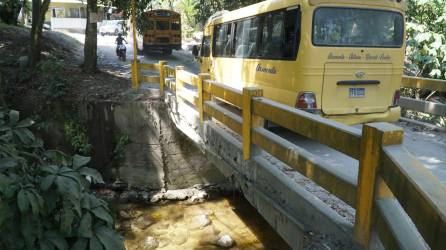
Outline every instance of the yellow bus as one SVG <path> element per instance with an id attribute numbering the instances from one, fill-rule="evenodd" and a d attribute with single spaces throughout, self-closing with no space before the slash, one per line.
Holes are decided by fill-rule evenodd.
<path id="1" fill-rule="evenodd" d="M 398 105 L 400 84 L 402 79 L 405 44 L 404 20 L 405 2 L 400 0 L 269 0 L 230 12 L 223 12 L 210 18 L 206 25 L 200 52 L 195 54 L 199 57 L 202 73 L 210 73 L 213 79 L 239 89 L 249 85 L 263 88 L 265 97 L 290 106 L 309 111 L 346 124 L 354 124 L 378 121 L 396 121 L 400 116 L 400 109 Z"/>
<path id="2" fill-rule="evenodd" d="M 172 54 L 172 50 L 181 50 L 181 16 L 179 13 L 169 10 L 159 9 L 157 10 L 152 10 L 145 13 L 145 30 L 143 33 L 143 52 L 146 53 L 151 52 L 149 51 L 159 50 L 168 55 Z"/>

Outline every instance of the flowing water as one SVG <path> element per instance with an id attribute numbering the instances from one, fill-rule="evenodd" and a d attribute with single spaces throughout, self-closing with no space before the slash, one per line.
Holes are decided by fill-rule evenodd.
<path id="1" fill-rule="evenodd" d="M 196 250 L 201 249 L 274 249 L 284 250 L 289 249 L 287 245 L 273 229 L 249 203 L 238 195 L 233 197 L 223 197 L 210 200 L 203 203 L 190 205 L 183 202 L 173 202 L 162 205 L 120 205 L 118 228 L 125 236 L 125 245 L 128 250 L 163 249 L 180 249 L 185 250 L 192 249 Z M 218 246 L 225 243 L 231 246 L 224 247 Z"/>

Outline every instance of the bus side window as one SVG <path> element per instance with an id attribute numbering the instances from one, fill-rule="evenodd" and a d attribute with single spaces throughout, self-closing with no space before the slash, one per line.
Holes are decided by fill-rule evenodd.
<path id="1" fill-rule="evenodd" d="M 209 57 L 210 55 L 210 44 L 211 36 L 204 36 L 203 39 L 201 48 L 200 52 L 200 56 L 203 57 Z"/>
<path id="2" fill-rule="evenodd" d="M 287 59 L 291 59 L 295 58 L 300 40 L 300 21 L 299 9 L 298 8 L 286 11 L 285 16 L 284 25 L 285 23 L 284 32 L 284 39 L 283 58 Z"/>
<path id="3" fill-rule="evenodd" d="M 225 24 L 221 24 L 216 26 L 214 32 L 215 36 L 213 50 L 213 55 L 217 57 L 226 56 L 230 56 L 231 54 L 231 23 L 227 23 Z"/>
<path id="4" fill-rule="evenodd" d="M 237 28 L 236 32 L 234 45 L 235 51 L 235 57 L 242 58 L 256 57 L 257 47 L 257 36 L 259 17 L 254 18 L 246 19 L 242 21 L 237 22 Z"/>
<path id="5" fill-rule="evenodd" d="M 300 27 L 299 8 L 285 11 L 275 12 L 267 14 L 262 17 L 259 51 L 259 57 L 266 59 L 292 59 L 296 57 L 297 50 L 300 37 Z"/>
<path id="6" fill-rule="evenodd" d="M 264 18 L 262 36 L 260 47 L 260 57 L 268 59 L 280 59 L 282 52 L 284 18 L 283 17 L 283 12 L 277 12 L 268 14 Z"/>

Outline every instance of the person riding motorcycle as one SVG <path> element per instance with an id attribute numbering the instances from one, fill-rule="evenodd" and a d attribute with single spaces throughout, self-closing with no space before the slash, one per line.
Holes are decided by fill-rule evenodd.
<path id="1" fill-rule="evenodd" d="M 123 45 L 123 43 L 124 41 L 127 45 L 128 44 L 126 40 L 124 40 L 126 39 L 122 37 L 122 33 L 119 33 L 117 38 L 116 39 L 115 44 L 117 44 L 116 51 L 117 56 L 119 56 L 119 50 L 118 52 L 119 46 L 119 45 Z"/>

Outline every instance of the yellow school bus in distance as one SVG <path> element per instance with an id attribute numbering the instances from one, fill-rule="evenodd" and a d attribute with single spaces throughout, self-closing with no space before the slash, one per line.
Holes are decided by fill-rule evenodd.
<path id="1" fill-rule="evenodd" d="M 143 20 L 146 28 L 143 34 L 143 51 L 146 52 L 157 50 L 163 51 L 163 54 L 171 54 L 173 49 L 177 50 L 181 49 L 181 16 L 179 13 L 169 10 L 158 9 L 145 12 L 144 18 L 147 20 Z"/>
<path id="2" fill-rule="evenodd" d="M 204 36 L 199 54 L 202 73 L 210 73 L 214 80 L 240 89 L 246 86 L 255 86 L 263 89 L 265 97 L 293 107 L 309 111 L 346 124 L 353 124 L 378 121 L 396 121 L 400 116 L 400 109 L 398 105 L 400 84 L 402 79 L 405 42 L 404 22 L 405 2 L 400 0 L 379 0 L 369 1 L 347 0 L 270 0 L 230 12 L 222 12 L 211 17 L 205 27 Z"/>

